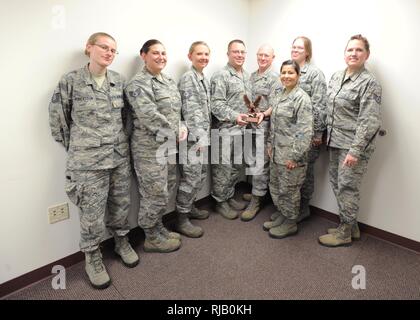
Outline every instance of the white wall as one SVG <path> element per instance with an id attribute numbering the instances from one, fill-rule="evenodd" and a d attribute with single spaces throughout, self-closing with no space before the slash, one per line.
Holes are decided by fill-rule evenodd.
<path id="1" fill-rule="evenodd" d="M 250 35 L 249 53 L 255 53 L 262 39 L 275 47 L 277 52 L 276 65 L 277 71 L 283 61 L 290 58 L 291 43 L 296 36 L 305 35 L 312 39 L 314 63 L 325 73 L 328 82 L 333 72 L 345 68 L 343 56 L 346 43 L 351 35 L 361 33 L 367 37 L 371 45 L 371 55 L 366 66 L 376 75 L 382 85 L 383 91 L 383 127 L 389 133 L 384 137 L 379 137 L 376 150 L 369 164 L 368 172 L 363 181 L 359 221 L 383 230 L 394 233 L 420 242 L 420 211 L 419 206 L 420 164 L 420 132 L 419 128 L 420 110 L 419 82 L 418 77 L 420 70 L 417 60 L 420 44 L 417 40 L 420 33 L 420 0 L 358 0 L 350 1 L 324 0 L 313 1 L 305 0 L 282 1 L 268 0 L 253 0 L 250 5 L 252 31 Z M 327 170 L 328 158 L 325 152 L 316 166 L 316 191 L 312 204 L 327 211 L 337 213 L 338 209 L 329 183 Z M 256 58 L 250 69 L 256 69 Z"/>
<path id="2" fill-rule="evenodd" d="M 166 72 L 177 79 L 188 66 L 187 51 L 191 42 L 200 39 L 207 41 L 212 50 L 212 60 L 207 70 L 208 76 L 226 63 L 226 45 L 232 38 L 242 38 L 248 45 L 247 69 L 252 72 L 256 67 L 255 54 L 260 42 L 270 42 L 277 50 L 276 69 L 289 55 L 289 48 L 294 37 L 301 34 L 309 36 L 314 43 L 314 61 L 325 73 L 328 79 L 336 69 L 345 68 L 342 56 L 346 40 L 350 35 L 361 32 L 371 40 L 372 50 L 369 66 L 383 84 L 384 127 L 389 131 L 388 136 L 380 139 L 363 186 L 360 221 L 420 242 L 420 217 L 415 199 L 420 178 L 417 146 L 420 140 L 416 125 L 419 114 L 420 98 L 414 94 L 418 89 L 415 81 L 418 69 L 415 57 L 420 45 L 416 41 L 419 33 L 419 2 L 414 0 L 399 1 L 336 1 L 212 0 L 145 1 L 123 0 L 118 2 L 106 0 L 74 1 L 69 0 L 55 1 L 2 1 L 0 13 L 0 33 L 2 41 L 1 60 L 0 122 L 2 154 L 0 158 L 1 172 L 0 198 L 2 207 L 0 218 L 0 284 L 78 251 L 79 226 L 77 209 L 71 204 L 70 219 L 53 225 L 47 224 L 47 206 L 69 201 L 64 192 L 64 172 L 66 155 L 62 147 L 51 139 L 48 122 L 48 103 L 55 86 L 63 73 L 82 66 L 87 61 L 83 54 L 84 43 L 91 33 L 101 30 L 109 33 L 117 39 L 119 54 L 111 68 L 130 78 L 134 75 L 140 64 L 137 54 L 142 43 L 149 38 L 158 38 L 165 44 L 169 57 Z M 325 154 L 322 159 L 317 164 L 317 191 L 312 204 L 329 211 L 338 212 L 327 179 Z M 133 227 L 136 223 L 137 195 L 133 189 L 134 196 L 130 221 Z M 65 22 L 60 21 L 60 8 L 64 8 Z M 208 195 L 208 187 L 200 195 Z"/>
<path id="3" fill-rule="evenodd" d="M 243 38 L 246 42 L 248 34 L 248 2 L 243 0 L 226 1 L 220 0 L 215 1 L 191 0 L 166 1 L 160 0 L 146 1 L 123 0 L 118 2 L 109 0 L 74 1 L 70 0 L 54 1 L 1 1 L 0 31 L 2 42 L 0 65 L 1 73 L 1 113 L 0 122 L 2 154 L 0 158 L 1 173 L 0 270 L 0 284 L 78 251 L 79 223 L 77 209 L 71 204 L 70 219 L 53 225 L 47 224 L 47 207 L 69 201 L 64 191 L 64 174 L 66 154 L 63 148 L 51 138 L 48 120 L 48 106 L 51 95 L 62 74 L 86 64 L 87 60 L 83 53 L 85 43 L 89 35 L 97 31 L 106 31 L 117 39 L 119 54 L 111 67 L 129 79 L 136 73 L 140 64 L 138 53 L 142 43 L 151 38 L 157 38 L 165 44 L 169 58 L 166 72 L 177 80 L 189 65 L 187 54 L 190 44 L 196 40 L 205 40 L 212 49 L 212 58 L 207 70 L 209 75 L 226 64 L 226 45 L 232 38 Z M 135 227 L 138 204 L 137 192 L 133 187 L 132 193 L 134 197 L 130 218 L 131 225 Z M 209 192 L 208 186 L 199 196 L 206 196 Z"/>

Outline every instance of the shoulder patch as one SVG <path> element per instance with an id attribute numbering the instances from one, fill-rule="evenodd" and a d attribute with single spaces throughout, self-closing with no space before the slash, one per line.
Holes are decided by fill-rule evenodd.
<path id="1" fill-rule="evenodd" d="M 59 92 L 57 92 L 53 94 L 52 99 L 52 103 L 56 103 L 60 101 L 61 95 Z"/>
<path id="2" fill-rule="evenodd" d="M 136 97 L 140 95 L 140 88 L 135 89 L 137 90 L 131 91 L 129 93 L 130 96 L 135 98 Z"/>
<path id="3" fill-rule="evenodd" d="M 181 92 L 182 98 L 185 100 L 187 100 L 194 94 L 188 90 L 186 90 Z"/>
<path id="4" fill-rule="evenodd" d="M 373 97 L 376 102 L 376 103 L 381 104 L 381 96 L 376 94 L 375 92 L 373 95 Z"/>

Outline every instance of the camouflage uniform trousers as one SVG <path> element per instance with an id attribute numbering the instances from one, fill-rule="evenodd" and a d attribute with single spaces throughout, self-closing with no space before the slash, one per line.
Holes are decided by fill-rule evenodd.
<path id="1" fill-rule="evenodd" d="M 282 213 L 282 215 L 289 219 L 293 220 L 297 218 L 299 214 L 300 204 L 300 190 L 304 181 L 306 173 L 307 165 L 299 166 L 292 170 L 287 169 L 285 165 L 273 163 L 271 160 L 270 165 L 270 180 L 269 184 L 271 197 L 278 211 Z"/>
<path id="2" fill-rule="evenodd" d="M 212 154 L 212 165 L 211 169 L 212 175 L 212 190 L 211 195 L 219 203 L 228 200 L 234 196 L 236 183 L 239 181 L 243 164 L 243 153 L 242 148 L 243 136 L 235 136 L 223 137 L 226 141 L 230 141 L 230 148 L 226 148 L 225 144 L 219 142 L 219 159 L 213 159 L 214 154 Z M 215 161 L 219 163 L 213 163 Z"/>
<path id="3" fill-rule="evenodd" d="M 312 197 L 314 190 L 314 165 L 320 154 L 321 148 L 321 146 L 314 146 L 312 145 L 308 153 L 308 159 L 306 175 L 305 180 L 301 188 L 301 201 L 302 207 L 305 206 L 309 205 L 309 203 Z"/>
<path id="4" fill-rule="evenodd" d="M 137 158 L 134 162 L 134 166 L 137 177 L 138 186 L 140 198 L 140 206 L 139 210 L 138 223 L 141 228 L 151 228 L 157 225 L 158 222 L 161 221 L 166 210 L 171 196 L 175 192 L 176 182 L 176 164 L 172 164 L 168 163 L 168 158 L 160 158 L 151 157 L 147 158 Z"/>
<path id="5" fill-rule="evenodd" d="M 340 221 L 350 225 L 356 221 L 359 208 L 360 194 L 360 188 L 363 175 L 366 173 L 369 159 L 371 155 L 371 152 L 366 153 L 361 156 L 355 166 L 351 167 L 347 166 L 343 168 L 343 163 L 345 158 L 348 153 L 349 149 L 341 149 L 330 147 L 330 158 L 329 169 L 330 181 L 332 185 L 332 188 L 336 197 L 339 209 Z"/>
<path id="6" fill-rule="evenodd" d="M 201 158 L 199 163 L 189 163 L 183 164 L 179 166 L 180 172 L 180 183 L 179 183 L 176 201 L 176 208 L 178 212 L 183 213 L 189 213 L 192 209 L 193 203 L 195 200 L 199 191 L 200 191 L 203 186 L 207 176 L 208 167 L 207 163 L 204 158 Z M 205 151 L 201 151 L 200 154 L 202 157 L 208 157 L 208 153 Z M 188 149 L 194 145 L 192 144 Z"/>
<path id="7" fill-rule="evenodd" d="M 250 163 L 258 163 L 260 160 L 263 164 L 263 167 L 255 172 L 251 172 L 252 182 L 252 194 L 261 197 L 266 195 L 268 188 L 270 159 L 267 153 L 267 142 L 269 133 L 269 129 L 266 124 L 264 131 L 263 144 L 262 152 L 257 153 L 257 145 L 261 140 L 257 138 L 260 134 L 252 133 L 252 150 L 247 150 L 247 147 L 245 147 L 244 154 L 245 160 L 248 166 Z M 260 157 L 264 157 L 262 162 L 260 159 L 256 162 L 256 157 Z M 248 167 L 248 170 L 253 169 L 252 167 Z M 260 174 L 254 174 L 258 172 Z"/>
<path id="8" fill-rule="evenodd" d="M 105 229 L 108 228 L 112 235 L 124 236 L 129 232 L 130 228 L 127 217 L 128 217 L 130 204 L 130 182 L 131 174 L 129 162 L 127 161 L 117 167 L 112 169 L 96 170 L 67 170 L 66 175 L 66 182 L 65 189 L 69 198 L 79 209 L 80 223 L 81 231 L 80 248 L 82 252 L 90 252 L 96 250 L 99 246 L 105 233 Z M 105 222 L 105 214 L 107 207 L 108 209 Z"/>

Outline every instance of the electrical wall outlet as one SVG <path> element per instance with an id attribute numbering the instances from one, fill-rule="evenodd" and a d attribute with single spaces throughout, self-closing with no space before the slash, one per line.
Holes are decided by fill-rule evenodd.
<path id="1" fill-rule="evenodd" d="M 65 203 L 53 206 L 52 206 L 48 208 L 48 216 L 49 224 L 51 224 L 67 219 L 69 219 L 69 210 L 68 203 Z"/>

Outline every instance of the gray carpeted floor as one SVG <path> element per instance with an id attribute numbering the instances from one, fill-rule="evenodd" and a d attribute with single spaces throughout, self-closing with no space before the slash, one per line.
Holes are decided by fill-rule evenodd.
<path id="1" fill-rule="evenodd" d="M 353 243 L 352 247 L 328 248 L 318 245 L 317 237 L 325 232 L 333 223 L 320 217 L 314 216 L 299 225 L 299 233 L 295 236 L 280 240 L 270 238 L 262 228 L 262 224 L 274 210 L 273 205 L 266 206 L 253 221 L 243 222 L 238 219 L 230 222 L 214 212 L 208 220 L 193 222 L 205 229 L 204 237 L 197 239 L 182 238 L 182 246 L 180 250 L 169 254 L 145 253 L 142 248 L 142 239 L 133 240 L 135 248 L 140 255 L 141 261 L 137 268 L 129 269 L 123 266 L 110 250 L 104 254 L 105 262 L 113 284 L 105 290 L 96 290 L 90 287 L 84 268 L 84 261 L 66 270 L 66 290 L 54 290 L 51 285 L 51 277 L 6 297 L 6 299 L 189 299 L 240 299 L 414 299 L 420 299 L 420 255 L 416 253 L 364 234 L 361 240 Z M 354 265 L 364 266 L 366 273 L 366 289 L 352 289 L 352 278 L 359 275 L 351 272 Z"/>

